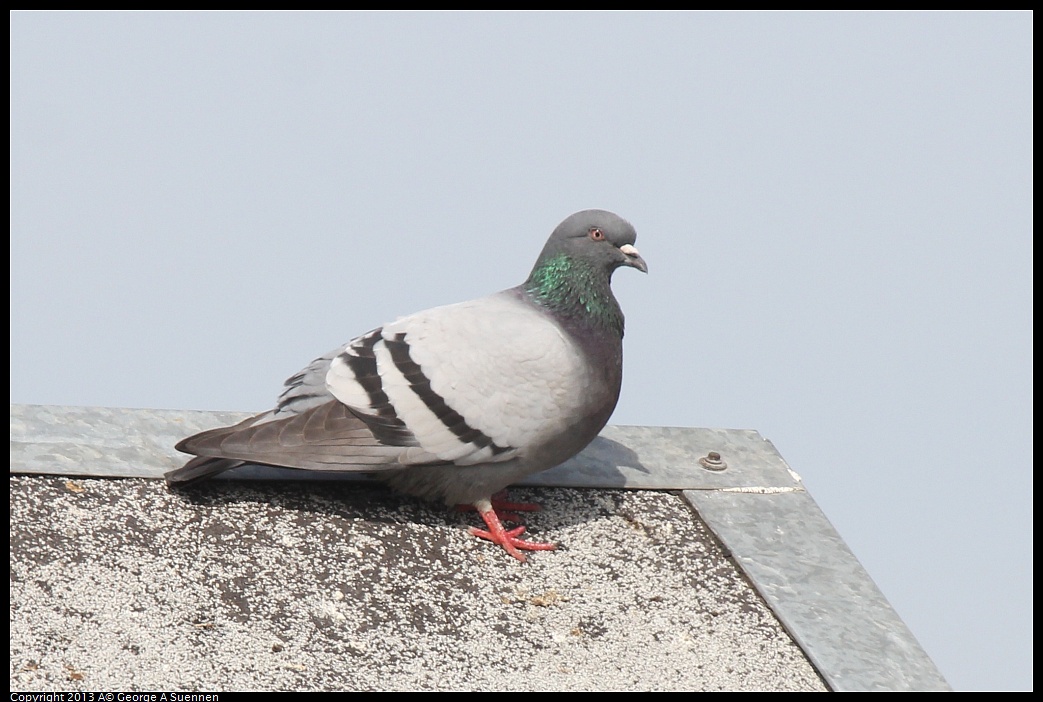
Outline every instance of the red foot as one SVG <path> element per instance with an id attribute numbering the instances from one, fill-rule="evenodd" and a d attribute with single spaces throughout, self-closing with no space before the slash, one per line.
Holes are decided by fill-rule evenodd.
<path id="1" fill-rule="evenodd" d="M 556 549 L 556 544 L 531 542 L 518 538 L 525 530 L 524 526 L 516 527 L 510 530 L 505 529 L 496 513 L 490 500 L 479 500 L 474 503 L 474 507 L 482 517 L 488 527 L 488 531 L 470 527 L 470 533 L 477 537 L 491 541 L 502 546 L 511 555 L 523 563 L 527 560 L 520 550 L 552 550 Z M 523 505 L 527 507 L 539 507 L 535 505 Z M 519 505 L 515 505 L 516 510 Z"/>

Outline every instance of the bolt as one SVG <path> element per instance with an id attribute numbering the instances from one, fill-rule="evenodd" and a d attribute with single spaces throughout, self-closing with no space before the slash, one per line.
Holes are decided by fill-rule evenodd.
<path id="1" fill-rule="evenodd" d="M 715 451 L 710 451 L 707 455 L 699 460 L 701 465 L 708 470 L 715 471 L 722 471 L 726 469 L 727 465 L 721 458 L 721 454 Z"/>

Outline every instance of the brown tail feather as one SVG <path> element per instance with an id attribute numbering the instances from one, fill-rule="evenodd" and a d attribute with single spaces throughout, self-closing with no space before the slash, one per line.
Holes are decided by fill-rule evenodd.
<path id="1" fill-rule="evenodd" d="M 184 486 L 205 480 L 213 476 L 244 464 L 241 460 L 198 456 L 193 458 L 180 468 L 169 472 L 164 476 L 168 485 Z"/>

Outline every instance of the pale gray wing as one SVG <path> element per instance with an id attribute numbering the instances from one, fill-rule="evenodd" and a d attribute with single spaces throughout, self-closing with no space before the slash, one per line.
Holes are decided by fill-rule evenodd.
<path id="1" fill-rule="evenodd" d="M 232 427 L 215 429 L 185 439 L 176 448 L 200 456 L 317 470 L 373 471 L 413 465 L 454 463 L 461 466 L 508 461 L 553 440 L 591 410 L 587 392 L 589 370 L 570 340 L 550 318 L 508 291 L 485 298 L 429 310 L 406 317 L 359 337 L 345 346 L 320 357 L 289 379 L 275 409 Z"/>
<path id="2" fill-rule="evenodd" d="M 589 409 L 584 388 L 589 370 L 572 342 L 548 316 L 518 298 L 512 290 L 478 300 L 437 308 L 406 317 L 355 341 L 331 362 L 325 383 L 331 394 L 362 417 L 380 416 L 401 423 L 417 443 L 398 459 L 406 464 L 446 461 L 466 465 L 509 460 L 550 440 Z M 359 372 L 364 364 L 369 372 Z"/>

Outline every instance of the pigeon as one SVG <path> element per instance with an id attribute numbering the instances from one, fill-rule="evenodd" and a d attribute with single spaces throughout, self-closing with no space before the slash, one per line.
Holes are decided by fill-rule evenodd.
<path id="1" fill-rule="evenodd" d="M 556 545 L 523 540 L 524 525 L 506 529 L 497 513 L 539 508 L 530 504 L 512 505 L 499 499 L 506 487 L 522 478 L 560 464 L 585 448 L 606 424 L 617 403 L 621 387 L 624 316 L 609 284 L 618 267 L 631 267 L 647 273 L 647 265 L 635 247 L 636 231 L 630 223 L 609 211 L 591 209 L 571 215 L 553 230 L 527 279 L 521 285 L 475 300 L 428 309 L 379 327 L 318 358 L 287 380 L 275 408 L 235 425 L 201 432 L 178 442 L 176 449 L 196 457 L 164 476 L 171 487 L 193 483 L 247 463 L 306 470 L 368 472 L 409 496 L 475 507 L 488 529 L 471 528 L 471 534 L 498 544 L 520 562 L 527 559 L 521 551 L 550 550 Z"/>

